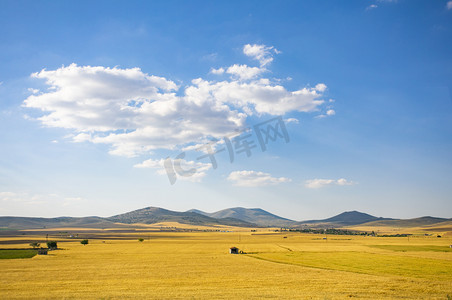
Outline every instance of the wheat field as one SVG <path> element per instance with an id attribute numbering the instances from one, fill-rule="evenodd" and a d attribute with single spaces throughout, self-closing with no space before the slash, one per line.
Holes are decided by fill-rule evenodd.
<path id="1" fill-rule="evenodd" d="M 420 235 L 407 238 L 387 237 L 315 235 L 292 232 L 274 232 L 267 229 L 252 233 L 248 228 L 226 232 L 136 232 L 136 239 L 128 234 L 128 239 L 90 239 L 88 246 L 81 245 L 79 240 L 58 241 L 59 250 L 49 252 L 49 254 L 26 259 L 0 259 L 1 278 L 0 299 L 242 299 L 340 299 L 351 298 L 374 299 L 450 299 L 452 295 L 452 264 L 451 239 Z M 232 245 L 247 253 L 235 255 L 229 254 Z M 27 247 L 27 244 L 9 244 L 4 247 Z M 44 237 L 34 236 L 38 241 Z M 144 238 L 142 243 L 137 238 Z"/>

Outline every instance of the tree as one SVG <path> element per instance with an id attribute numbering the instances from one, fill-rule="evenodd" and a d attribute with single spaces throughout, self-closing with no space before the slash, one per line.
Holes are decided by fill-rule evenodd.
<path id="1" fill-rule="evenodd" d="M 82 240 L 80 243 L 83 245 L 87 245 L 88 244 L 88 240 L 86 239 Z"/>
<path id="2" fill-rule="evenodd" d="M 53 250 L 57 249 L 57 242 L 55 241 L 49 241 L 51 242 L 47 242 L 47 247 L 50 249 L 48 250 Z"/>
<path id="3" fill-rule="evenodd" d="M 143 242 L 145 240 L 143 238 L 139 238 L 138 240 L 139 242 Z"/>
<path id="4" fill-rule="evenodd" d="M 29 245 L 35 249 L 40 247 L 40 243 L 34 242 L 29 244 Z"/>

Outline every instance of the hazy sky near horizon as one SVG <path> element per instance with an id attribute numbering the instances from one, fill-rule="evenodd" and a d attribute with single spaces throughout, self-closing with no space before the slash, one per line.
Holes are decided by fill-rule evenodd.
<path id="1" fill-rule="evenodd" d="M 452 218 L 452 1 L 362 0 L 352 1 L 0 1 L 0 215 L 31 216 L 108 216 L 148 206 L 155 206 L 181 211 L 195 208 L 210 212 L 231 207 L 258 207 L 294 220 L 324 218 L 349 210 L 357 210 L 378 216 L 407 218 L 428 215 Z M 191 176 L 180 176 L 175 158 L 179 155 L 182 169 L 197 171 Z M 261 124 L 263 138 L 271 133 L 263 151 L 255 125 Z M 171 185 L 164 162 L 168 157 L 173 174 L 177 180 Z M 212 163 L 208 144 L 215 153 L 216 167 Z"/>

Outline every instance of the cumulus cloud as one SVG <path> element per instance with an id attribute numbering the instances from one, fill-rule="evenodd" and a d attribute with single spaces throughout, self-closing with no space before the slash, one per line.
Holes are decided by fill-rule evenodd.
<path id="1" fill-rule="evenodd" d="M 351 185 L 355 184 L 354 182 L 346 180 L 347 179 L 341 178 L 336 180 L 332 179 L 317 179 L 307 180 L 305 183 L 305 187 L 313 189 L 323 188 L 323 187 L 335 185 L 342 186 Z"/>
<path id="2" fill-rule="evenodd" d="M 248 44 L 243 47 L 243 53 L 248 56 L 254 59 L 259 61 L 259 62 L 262 68 L 273 61 L 273 54 L 277 54 L 281 52 L 279 51 L 272 46 L 259 45 L 255 44 L 251 45 L 252 44 Z"/>
<path id="3" fill-rule="evenodd" d="M 328 110 L 324 113 L 316 116 L 316 118 L 324 118 L 330 116 L 334 116 L 336 114 L 335 110 L 331 109 L 326 109 Z"/>
<path id="4" fill-rule="evenodd" d="M 210 73 L 217 75 L 220 75 L 224 73 L 225 72 L 224 68 L 221 67 L 217 69 L 211 68 Z"/>
<path id="5" fill-rule="evenodd" d="M 46 126 L 71 129 L 75 130 L 74 142 L 87 141 L 112 145 L 110 153 L 125 156 L 135 156 L 157 148 L 171 149 L 178 145 L 197 140 L 206 135 L 222 135 L 244 125 L 245 114 L 238 112 L 202 93 L 180 97 L 176 96 L 177 84 L 164 78 L 145 74 L 138 68 L 126 69 L 72 65 L 52 71 L 43 70 L 31 76 L 44 79 L 50 87 L 48 91 L 38 95 L 31 95 L 24 102 L 24 107 L 41 109 L 45 114 L 38 119 Z"/>
<path id="6" fill-rule="evenodd" d="M 333 109 L 329 109 L 328 111 L 327 109 L 326 115 L 331 116 L 335 115 L 335 111 Z"/>
<path id="7" fill-rule="evenodd" d="M 142 162 L 143 163 L 135 164 L 134 167 L 137 168 L 154 168 L 163 169 L 164 167 L 164 159 L 157 160 L 151 159 L 149 159 Z"/>
<path id="8" fill-rule="evenodd" d="M 324 83 L 320 83 L 315 86 L 315 90 L 319 92 L 324 92 L 327 88 L 327 87 Z"/>
<path id="9" fill-rule="evenodd" d="M 265 71 L 265 69 L 263 69 L 255 67 L 250 67 L 246 65 L 240 65 L 234 64 L 227 69 L 226 73 L 230 74 L 241 80 L 247 80 L 255 78 L 261 73 Z"/>
<path id="10" fill-rule="evenodd" d="M 228 103 L 240 108 L 247 107 L 253 107 L 254 111 L 260 114 L 281 115 L 291 111 L 306 112 L 312 112 L 318 110 L 318 107 L 324 103 L 324 100 L 318 99 L 323 95 L 313 88 L 304 88 L 294 91 L 288 91 L 282 85 L 272 84 L 267 79 L 262 79 L 254 81 L 248 82 L 231 81 L 227 82 L 225 81 L 212 84 L 207 82 L 203 82 L 204 85 L 209 85 L 210 92 L 217 100 L 223 103 Z"/>
<path id="11" fill-rule="evenodd" d="M 284 119 L 284 122 L 287 123 L 292 123 L 299 124 L 299 120 L 295 118 L 287 118 L 289 119 Z"/>
<path id="12" fill-rule="evenodd" d="M 283 177 L 273 177 L 268 173 L 253 171 L 249 171 L 243 170 L 245 171 L 234 171 L 230 173 L 227 179 L 233 182 L 235 186 L 248 187 L 254 187 L 272 185 L 276 185 L 281 183 L 290 182 L 291 179 Z"/>
<path id="13" fill-rule="evenodd" d="M 229 73 L 231 78 L 220 81 L 209 81 L 202 78 L 193 79 L 191 83 L 181 88 L 174 82 L 166 78 L 148 74 L 137 68 L 127 68 L 95 66 L 80 66 L 73 64 L 54 70 L 43 69 L 39 72 L 32 74 L 33 78 L 44 80 L 48 88 L 30 96 L 23 102 L 23 107 L 39 109 L 42 113 L 38 120 L 47 127 L 64 128 L 71 130 L 71 137 L 74 142 L 87 142 L 109 145 L 111 154 L 130 157 L 151 153 L 157 149 L 176 150 L 193 143 L 200 143 L 206 137 L 222 137 L 234 131 L 245 127 L 247 117 L 254 114 L 283 115 L 289 112 L 316 112 L 324 102 L 322 96 L 327 87 L 321 82 L 313 88 L 307 87 L 292 91 L 287 89 L 277 80 L 271 80 L 262 76 L 267 71 L 263 67 L 272 61 L 272 55 L 279 52 L 275 48 L 262 45 L 245 45 L 244 53 L 260 62 L 261 68 L 235 64 L 228 67 L 209 70 L 213 74 Z"/>
<path id="14" fill-rule="evenodd" d="M 35 94 L 39 92 L 39 90 L 38 89 L 28 88 L 28 91 L 32 93 L 33 94 Z"/>

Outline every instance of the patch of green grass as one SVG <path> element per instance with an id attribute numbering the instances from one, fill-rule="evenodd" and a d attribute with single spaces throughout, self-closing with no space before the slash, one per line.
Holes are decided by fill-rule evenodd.
<path id="1" fill-rule="evenodd" d="M 448 246 L 438 246 L 428 245 L 424 246 L 408 245 L 369 245 L 369 247 L 377 248 L 387 250 L 402 252 L 417 251 L 425 251 L 444 252 L 452 252 L 452 248 Z"/>
<path id="2" fill-rule="evenodd" d="M 305 266 L 323 269 L 339 270 L 360 273 L 379 275 L 392 275 L 439 280 L 450 280 L 452 277 L 452 261 L 435 259 L 419 258 L 406 256 L 358 252 L 297 252 L 283 252 L 259 253 L 248 255 L 256 258 L 280 263 Z"/>
<path id="3" fill-rule="evenodd" d="M 4 250 L 0 250 L 0 259 L 10 259 L 29 258 L 34 257 L 36 254 L 37 256 L 37 250 L 26 249 L 20 250 L 16 249 L 10 250 L 6 250 L 2 249 Z"/>

